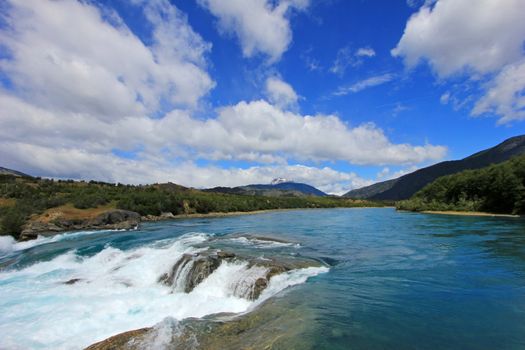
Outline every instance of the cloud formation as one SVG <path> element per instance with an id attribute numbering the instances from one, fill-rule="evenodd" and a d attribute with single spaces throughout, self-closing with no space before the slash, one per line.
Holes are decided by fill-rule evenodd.
<path id="1" fill-rule="evenodd" d="M 251 57 L 258 53 L 266 54 L 271 62 L 278 61 L 291 43 L 292 33 L 288 16 L 291 10 L 303 10 L 307 8 L 310 0 L 281 0 L 277 2 L 266 0 L 231 0 L 227 1 L 215 0 L 198 0 L 199 4 L 210 11 L 219 21 L 219 29 L 225 33 L 232 33 L 239 39 L 244 57 Z"/>
<path id="2" fill-rule="evenodd" d="M 369 165 L 388 164 L 408 165 L 442 158 L 447 151 L 443 146 L 400 144 L 392 143 L 382 129 L 371 123 L 351 126 L 336 115 L 303 115 L 294 107 L 299 99 L 292 86 L 275 76 L 266 81 L 267 100 L 242 101 L 218 108 L 205 116 L 195 114 L 205 96 L 215 85 L 207 70 L 207 56 L 212 46 L 193 30 L 180 10 L 165 0 L 131 2 L 143 5 L 142 13 L 151 31 L 147 41 L 132 31 L 115 12 L 89 2 L 33 0 L 11 0 L 6 6 L 6 25 L 0 29 L 0 43 L 9 53 L 0 60 L 0 70 L 9 82 L 0 92 L 0 155 L 3 165 L 38 175 L 138 183 L 169 181 L 197 187 L 243 184 L 268 181 L 275 177 L 284 177 L 311 183 L 329 192 L 343 192 L 368 182 L 354 174 L 318 166 L 324 161 L 342 161 L 348 163 Z M 230 168 L 220 161 L 248 161 L 254 164 L 246 169 Z M 263 8 L 277 12 L 277 7 L 304 8 L 308 2 L 282 2 L 276 7 Z M 354 86 L 355 91 L 378 84 L 379 78 Z M 131 154 L 129 158 L 117 156 L 123 152 Z M 195 166 L 196 159 L 208 165 Z M 297 165 L 299 161 L 317 166 Z"/>
<path id="3" fill-rule="evenodd" d="M 338 50 L 336 58 L 330 68 L 330 72 L 339 76 L 343 76 L 348 68 L 349 67 L 357 67 L 363 63 L 364 59 L 368 59 L 374 57 L 376 54 L 375 50 L 370 47 L 363 47 L 356 50 L 352 50 L 348 45 Z"/>
<path id="4" fill-rule="evenodd" d="M 182 14 L 167 2 L 152 3 L 146 7 L 146 17 L 153 29 L 153 42 L 148 46 L 136 37 L 121 21 L 115 13 L 110 13 L 114 22 L 104 19 L 100 10 L 90 4 L 69 0 L 57 2 L 53 1 L 26 0 L 8 2 L 9 10 L 5 17 L 7 26 L 3 28 L 0 37 L 0 45 L 6 48 L 10 57 L 0 61 L 0 69 L 7 75 L 19 94 L 42 106 L 55 110 L 94 115 L 108 119 L 154 112 L 163 99 L 174 105 L 193 107 L 215 84 L 205 70 L 206 61 L 205 56 L 211 46 L 190 28 Z"/>
<path id="5" fill-rule="evenodd" d="M 468 0 L 439 0 L 432 4 L 426 4 L 408 20 L 404 33 L 396 47 L 392 51 L 393 56 L 402 57 L 407 67 L 413 67 L 422 61 L 427 61 L 440 78 L 444 79 L 457 75 L 466 74 L 475 79 L 486 79 L 491 80 L 484 85 L 487 93 L 477 103 L 472 113 L 475 116 L 490 112 L 498 114 L 502 123 L 524 119 L 522 99 L 525 80 L 521 67 L 524 58 L 525 24 L 523 17 L 525 10 L 525 2 L 521 0 L 481 0 L 474 3 Z M 494 73 L 497 77 L 492 79 Z"/>
<path id="6" fill-rule="evenodd" d="M 270 102 L 282 108 L 292 107 L 296 105 L 298 100 L 298 96 L 292 86 L 280 79 L 276 77 L 271 77 L 266 80 L 266 93 L 268 97 Z"/>
<path id="7" fill-rule="evenodd" d="M 376 54 L 375 50 L 369 47 L 364 47 L 358 49 L 355 54 L 358 57 L 374 57 Z"/>
<path id="8" fill-rule="evenodd" d="M 373 76 L 357 82 L 353 84 L 339 87 L 338 90 L 333 94 L 336 96 L 342 96 L 346 95 L 350 93 L 356 93 L 365 89 L 387 83 L 393 80 L 395 76 L 390 73 L 385 73 L 385 74 Z"/>

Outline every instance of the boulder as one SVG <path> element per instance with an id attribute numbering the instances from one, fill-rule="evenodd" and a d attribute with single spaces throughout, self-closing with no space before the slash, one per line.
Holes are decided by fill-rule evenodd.
<path id="1" fill-rule="evenodd" d="M 186 293 L 190 292 L 199 284 L 216 270 L 221 264 L 223 260 L 228 260 L 234 258 L 236 254 L 225 252 L 203 252 L 196 254 L 185 254 L 174 264 L 169 273 L 165 273 L 159 278 L 159 282 L 169 286 L 182 290 Z M 182 275 L 182 271 L 185 271 L 184 276 Z"/>

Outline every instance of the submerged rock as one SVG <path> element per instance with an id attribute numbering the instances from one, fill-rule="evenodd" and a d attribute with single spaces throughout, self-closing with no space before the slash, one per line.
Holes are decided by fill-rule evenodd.
<path id="1" fill-rule="evenodd" d="M 130 349 L 139 349 L 136 347 L 132 347 L 133 340 L 138 339 L 142 337 L 148 333 L 153 328 L 143 328 L 141 329 L 133 330 L 125 332 L 118 334 L 100 342 L 94 344 L 86 348 L 86 350 L 107 350 Z"/>
<path id="2" fill-rule="evenodd" d="M 179 322 L 169 318 L 150 328 L 144 328 L 119 334 L 90 346 L 85 350 L 137 350 L 158 348 L 184 350 L 196 349 L 205 350 L 242 349 L 250 350 L 275 349 L 311 349 L 312 342 L 307 335 L 313 333 L 307 328 L 313 324 L 316 316 L 301 305 L 290 305 L 285 300 L 271 299 L 262 304 L 259 308 L 250 313 L 239 315 L 224 314 L 211 315 L 202 319 L 192 318 L 186 319 Z"/>
<path id="3" fill-rule="evenodd" d="M 77 283 L 81 281 L 83 281 L 83 279 L 79 278 L 75 278 L 71 279 L 67 281 L 63 282 L 63 284 L 68 285 L 72 285 Z"/>

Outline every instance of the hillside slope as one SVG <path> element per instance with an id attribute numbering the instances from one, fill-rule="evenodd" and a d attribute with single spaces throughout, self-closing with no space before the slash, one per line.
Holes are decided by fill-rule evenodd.
<path id="1" fill-rule="evenodd" d="M 9 175 L 17 177 L 30 177 L 30 176 L 24 173 L 14 170 L 2 167 L 0 167 L 0 175 Z"/>
<path id="2" fill-rule="evenodd" d="M 344 197 L 351 198 L 358 198 L 378 200 L 401 200 L 408 199 L 425 186 L 442 176 L 454 174 L 465 170 L 474 169 L 479 169 L 494 164 L 500 163 L 508 160 L 514 156 L 525 154 L 525 135 L 521 135 L 506 140 L 493 148 L 481 151 L 461 160 L 449 161 L 442 162 L 416 171 L 396 179 L 382 182 L 363 188 L 351 191 L 345 194 Z"/>

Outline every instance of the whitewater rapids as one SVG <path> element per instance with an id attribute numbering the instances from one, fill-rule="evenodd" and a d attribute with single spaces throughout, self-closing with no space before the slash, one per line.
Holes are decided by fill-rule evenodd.
<path id="1" fill-rule="evenodd" d="M 159 277 L 170 269 L 175 261 L 185 254 L 195 254 L 208 248 L 202 248 L 211 236 L 201 233 L 191 233 L 172 239 L 158 241 L 130 250 L 120 250 L 109 245 L 93 256 L 82 256 L 73 251 L 69 251 L 48 261 L 42 261 L 17 269 L 5 269 L 0 272 L 0 349 L 78 349 L 121 332 L 154 325 L 168 316 L 178 321 L 188 317 L 199 317 L 220 312 L 239 313 L 248 312 L 263 301 L 290 286 L 303 283 L 310 277 L 327 271 L 326 267 L 313 267 L 294 270 L 272 277 L 268 286 L 257 300 L 253 301 L 241 297 L 238 288 L 239 276 L 245 275 L 249 277 L 261 271 L 255 271 L 242 261 L 223 262 L 216 270 L 189 293 L 159 283 Z M 0 257 L 41 244 L 46 244 L 69 238 L 67 233 L 49 238 L 43 238 L 29 243 L 16 243 L 4 238 L 0 244 Z"/>

